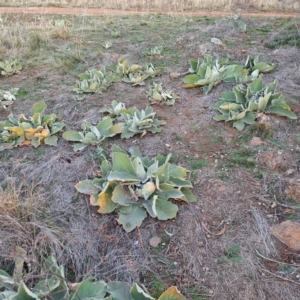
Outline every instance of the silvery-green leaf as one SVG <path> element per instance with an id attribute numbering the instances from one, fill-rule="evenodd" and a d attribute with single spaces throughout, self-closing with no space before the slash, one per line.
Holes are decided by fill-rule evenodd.
<path id="1" fill-rule="evenodd" d="M 114 189 L 112 195 L 111 200 L 115 203 L 122 205 L 129 206 L 127 205 L 135 204 L 136 201 L 129 191 L 127 186 L 123 186 L 120 184 L 118 184 Z"/>
<path id="2" fill-rule="evenodd" d="M 33 139 L 31 142 L 31 145 L 35 147 L 36 149 L 40 144 L 40 139 L 39 138 L 35 138 L 37 139 Z"/>
<path id="3" fill-rule="evenodd" d="M 114 300 L 131 300 L 130 289 L 131 288 L 129 284 L 125 282 L 113 281 L 107 284 L 107 292 L 111 295 Z"/>
<path id="4" fill-rule="evenodd" d="M 173 184 L 178 187 L 183 187 L 192 188 L 192 186 L 191 182 L 187 180 L 183 180 L 183 179 L 172 176 L 169 176 L 169 181 Z"/>
<path id="5" fill-rule="evenodd" d="M 39 102 L 34 105 L 32 109 L 32 115 L 34 115 L 36 113 L 42 114 L 43 115 L 45 110 L 47 106 L 44 100 L 43 100 Z"/>
<path id="6" fill-rule="evenodd" d="M 233 122 L 233 127 L 237 128 L 240 132 L 241 131 L 244 129 L 245 125 L 245 124 L 242 120 L 238 120 L 238 121 Z"/>
<path id="7" fill-rule="evenodd" d="M 63 138 L 69 141 L 75 141 L 79 142 L 81 141 L 83 137 L 82 133 L 74 131 L 73 129 L 72 131 L 68 131 L 64 132 L 62 136 L 63 136 Z"/>
<path id="8" fill-rule="evenodd" d="M 265 111 L 266 106 L 267 107 L 269 100 L 271 96 L 271 92 L 268 93 L 268 94 L 263 97 L 260 97 L 258 100 L 258 110 L 261 111 Z"/>
<path id="9" fill-rule="evenodd" d="M 171 219 L 176 217 L 178 210 L 178 206 L 169 201 L 164 199 L 158 198 L 157 199 L 155 203 L 155 209 L 157 217 L 160 220 L 166 220 Z"/>
<path id="10" fill-rule="evenodd" d="M 190 189 L 186 188 L 181 188 L 181 190 L 180 190 L 183 194 L 184 195 L 181 199 L 188 202 L 197 202 L 197 200 L 196 196 L 192 193 Z"/>
<path id="11" fill-rule="evenodd" d="M 130 213 L 126 214 L 119 213 L 119 217 L 118 220 L 119 224 L 121 224 L 125 230 L 125 231 L 129 232 L 133 230 L 137 227 L 140 227 L 142 223 L 142 222 L 146 217 L 147 215 L 144 209 L 137 205 L 132 205 L 132 208 Z"/>
<path id="12" fill-rule="evenodd" d="M 288 109 L 283 107 L 284 106 L 278 105 L 274 105 L 276 106 L 272 106 L 269 108 L 269 112 L 272 113 L 276 114 L 280 116 L 284 116 L 292 119 L 297 119 L 297 116 L 292 112 Z"/>
<path id="13" fill-rule="evenodd" d="M 44 143 L 51 146 L 57 146 L 57 142 L 58 140 L 57 136 L 56 136 L 52 135 L 54 136 L 47 137 L 44 139 Z"/>
<path id="14" fill-rule="evenodd" d="M 87 144 L 80 143 L 75 145 L 74 144 L 73 150 L 74 148 L 74 152 L 77 152 L 82 150 L 87 147 Z"/>
<path id="15" fill-rule="evenodd" d="M 149 295 L 144 291 L 143 291 L 135 282 L 130 291 L 131 296 L 133 300 L 155 300 L 155 298 L 154 298 Z"/>
<path id="16" fill-rule="evenodd" d="M 92 194 L 97 193 L 98 189 L 98 188 L 95 187 L 92 180 L 83 180 L 76 184 L 75 187 L 78 192 L 91 195 Z"/>
<path id="17" fill-rule="evenodd" d="M 243 119 L 243 122 L 247 124 L 252 124 L 254 123 L 256 118 L 254 114 L 250 112 L 247 112 L 247 113 Z"/>
<path id="18" fill-rule="evenodd" d="M 133 177 L 131 178 L 136 178 L 138 179 L 136 170 L 135 170 L 133 165 L 130 159 L 127 154 L 116 152 L 114 152 L 112 156 L 113 162 L 112 170 L 116 172 L 120 172 L 129 174 Z"/>
<path id="19" fill-rule="evenodd" d="M 137 157 L 132 160 L 132 164 L 135 170 L 137 175 L 140 180 L 144 180 L 146 176 L 146 174 L 147 174 L 143 164 L 141 158 Z"/>
<path id="20" fill-rule="evenodd" d="M 176 199 L 178 198 L 179 199 L 183 197 L 185 195 L 177 188 L 176 188 L 171 184 L 161 184 L 159 185 L 160 191 L 157 192 L 158 197 L 163 199 L 167 200 L 171 198 Z"/>
<path id="21" fill-rule="evenodd" d="M 68 299 L 70 300 L 85 299 L 95 297 L 95 299 L 99 299 L 103 298 L 106 294 L 107 290 L 107 284 L 103 281 L 96 281 L 94 277 L 90 277 L 79 283 L 79 284 L 76 288 L 76 290 L 71 292 Z"/>

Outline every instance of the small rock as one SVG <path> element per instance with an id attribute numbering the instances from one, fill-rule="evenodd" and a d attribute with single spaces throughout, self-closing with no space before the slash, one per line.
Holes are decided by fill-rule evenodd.
<path id="1" fill-rule="evenodd" d="M 161 238 L 156 236 L 154 237 L 153 237 L 149 240 L 149 244 L 153 247 L 157 247 L 161 242 Z"/>
<path id="2" fill-rule="evenodd" d="M 285 173 L 286 176 L 288 176 L 293 174 L 297 171 L 294 169 L 288 169 Z"/>
<path id="3" fill-rule="evenodd" d="M 256 116 L 257 119 L 259 123 L 268 123 L 270 121 L 270 117 L 267 115 L 263 113 L 258 113 Z"/>
<path id="4" fill-rule="evenodd" d="M 289 181 L 286 190 L 285 188 L 285 193 L 288 198 L 292 198 L 294 200 L 298 202 L 300 202 L 300 180 L 299 178 L 297 179 L 293 179 Z"/>
<path id="5" fill-rule="evenodd" d="M 271 150 L 273 151 L 268 151 L 264 153 L 259 156 L 259 161 L 268 168 L 272 171 L 285 171 L 291 168 L 291 163 L 294 164 L 295 160 L 294 156 L 291 152 L 285 151 L 280 151 Z"/>
<path id="6" fill-rule="evenodd" d="M 165 144 L 166 147 L 170 148 L 171 146 L 169 144 Z"/>
<path id="7" fill-rule="evenodd" d="M 202 52 L 200 53 L 204 55 L 211 52 L 212 50 L 212 45 L 209 43 L 203 43 L 205 44 L 201 44 L 199 47 L 199 51 Z"/>
<path id="8" fill-rule="evenodd" d="M 270 228 L 270 232 L 277 238 L 284 243 L 292 250 L 296 251 L 300 251 L 300 224 L 297 222 L 292 221 L 288 220 L 274 226 Z"/>
<path id="9" fill-rule="evenodd" d="M 219 45 L 223 46 L 224 45 L 221 41 L 220 39 L 216 38 L 211 38 L 211 43 L 216 44 L 214 45 Z"/>
<path id="10" fill-rule="evenodd" d="M 172 72 L 171 71 L 170 76 L 172 79 L 177 79 L 178 78 L 180 74 L 176 72 Z"/>
<path id="11" fill-rule="evenodd" d="M 253 137 L 250 142 L 250 145 L 253 146 L 260 146 L 266 144 L 266 142 L 264 142 L 261 138 L 257 137 Z"/>

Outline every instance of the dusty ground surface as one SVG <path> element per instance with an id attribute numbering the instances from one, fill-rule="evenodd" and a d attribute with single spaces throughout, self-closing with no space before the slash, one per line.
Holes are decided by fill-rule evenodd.
<path id="1" fill-rule="evenodd" d="M 127 233 L 117 224 L 115 214 L 100 215 L 90 206 L 88 197 L 76 192 L 74 185 L 81 180 L 94 177 L 99 170 L 99 152 L 92 146 L 79 153 L 74 153 L 72 144 L 59 137 L 58 147 L 41 146 L 37 148 L 22 147 L 0 153 L 0 180 L 3 200 L 12 189 L 22 203 L 33 199 L 34 213 L 28 208 L 25 218 L 19 217 L 19 223 L 8 222 L 3 211 L 1 217 L 1 236 L 11 237 L 0 242 L 2 264 L 9 268 L 9 258 L 16 244 L 26 249 L 33 258 L 53 252 L 65 267 L 68 280 L 77 281 L 92 275 L 104 280 L 119 280 L 143 284 L 156 297 L 169 285 L 176 285 L 188 299 L 299 299 L 300 256 L 278 241 L 269 233 L 269 227 L 284 220 L 300 221 L 299 205 L 284 194 L 289 180 L 299 177 L 299 121 L 270 115 L 271 132 L 260 133 L 249 127 L 242 132 L 237 131 L 228 124 L 212 120 L 217 113 L 212 107 L 223 91 L 231 90 L 234 84 L 220 84 L 207 95 L 203 95 L 201 88 L 183 90 L 182 76 L 174 80 L 168 75 L 172 72 L 185 73 L 188 68 L 188 60 L 210 54 L 215 58 L 228 56 L 231 60 L 243 62 L 248 55 L 260 55 L 260 60 L 276 64 L 276 71 L 264 76 L 264 84 L 279 79 L 279 88 L 298 116 L 299 110 L 300 61 L 299 48 L 283 43 L 273 50 L 265 46 L 282 34 L 288 24 L 300 25 L 298 19 L 282 19 L 272 16 L 252 19 L 244 17 L 240 18 L 248 27 L 244 33 L 231 20 L 220 18 L 185 15 L 179 16 L 157 14 L 115 17 L 108 14 L 104 16 L 74 16 L 75 9 L 69 10 L 73 16 L 64 16 L 73 26 L 67 27 L 68 35 L 56 35 L 52 20 L 63 18 L 44 14 L 64 11 L 60 9 L 51 10 L 47 8 L 36 15 L 2 14 L 1 59 L 17 57 L 24 67 L 20 74 L 0 78 L 1 88 L 20 87 L 20 93 L 10 111 L 1 112 L 0 121 L 5 120 L 9 113 L 30 115 L 30 109 L 38 100 L 45 99 L 47 106 L 46 114 L 54 112 L 67 124 L 65 129 L 79 129 L 82 121 L 96 122 L 102 117 L 98 110 L 105 105 L 110 106 L 112 100 L 122 101 L 128 106 L 146 107 L 149 103 L 145 93 L 152 81 L 160 82 L 180 96 L 173 107 L 153 106 L 159 119 L 167 121 L 160 134 L 122 140 L 118 137 L 107 140 L 102 146 L 108 156 L 113 143 L 126 150 L 137 144 L 144 155 L 154 156 L 172 152 L 176 163 L 193 170 L 193 191 L 199 202 L 187 205 L 181 204 L 177 219 L 170 221 L 159 221 L 148 217 L 139 230 Z M 77 101 L 77 95 L 69 91 L 78 75 L 88 69 L 115 64 L 121 56 L 131 63 L 151 62 L 156 66 L 166 68 L 161 76 L 147 81 L 146 86 L 134 87 L 125 83 L 115 83 L 102 95 L 90 94 L 82 101 Z M 161 44 L 164 48 L 161 56 L 151 57 L 143 55 L 144 50 Z M 149 246 L 149 239 L 158 235 L 163 241 L 157 248 Z M 251 147 L 250 140 L 256 136 L 262 137 L 264 144 Z M 212 37 L 221 39 L 225 45 L 218 46 L 209 42 Z M 106 50 L 100 45 L 109 39 L 114 46 Z M 111 29 L 120 30 L 121 37 L 111 38 Z M 211 234 L 222 231 L 220 235 Z"/>

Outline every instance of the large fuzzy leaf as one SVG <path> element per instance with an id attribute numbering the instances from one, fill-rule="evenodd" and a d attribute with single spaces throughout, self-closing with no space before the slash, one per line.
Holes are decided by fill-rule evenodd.
<path id="1" fill-rule="evenodd" d="M 118 206 L 118 204 L 114 203 L 112 200 L 113 191 L 113 187 L 109 185 L 108 186 L 108 187 L 102 191 L 99 195 L 97 203 L 100 207 L 98 210 L 98 212 L 104 214 L 113 212 Z"/>
<path id="2" fill-rule="evenodd" d="M 58 140 L 57 136 L 49 136 L 51 137 L 46 137 L 44 140 L 44 144 L 52 146 L 57 146 L 57 142 Z"/>
<path id="3" fill-rule="evenodd" d="M 160 300 L 186 300 L 186 299 L 178 290 L 175 286 L 173 286 L 169 288 L 157 299 Z"/>
<path id="4" fill-rule="evenodd" d="M 76 290 L 69 295 L 69 300 L 87 299 L 90 298 L 95 297 L 96 299 L 100 299 L 104 297 L 107 291 L 107 284 L 103 281 L 96 281 L 94 277 L 90 277 L 80 283 L 76 288 Z"/>
<path id="5" fill-rule="evenodd" d="M 192 193 L 190 189 L 186 188 L 181 188 L 181 190 L 180 190 L 183 194 L 184 195 L 181 199 L 188 202 L 197 202 L 197 200 L 196 196 Z"/>
<path id="6" fill-rule="evenodd" d="M 60 279 L 56 276 L 52 276 L 48 279 L 42 280 L 41 279 L 33 289 L 32 292 L 41 298 L 46 296 L 51 295 L 51 293 L 59 287 L 60 283 Z"/>
<path id="7" fill-rule="evenodd" d="M 129 284 L 125 282 L 111 281 L 113 282 L 108 283 L 107 286 L 107 292 L 111 295 L 114 300 L 131 300 L 131 296 L 130 291 L 131 288 Z"/>
<path id="8" fill-rule="evenodd" d="M 233 122 L 233 127 L 237 128 L 240 132 L 241 131 L 244 129 L 245 125 L 245 124 L 242 120 L 238 120 L 238 121 Z"/>
<path id="9" fill-rule="evenodd" d="M 92 180 L 83 180 L 76 184 L 75 187 L 76 188 L 78 192 L 90 195 L 95 193 L 99 190 L 94 186 L 94 184 Z"/>
<path id="10" fill-rule="evenodd" d="M 157 199 L 155 203 L 155 213 L 158 219 L 161 220 L 166 220 L 171 219 L 176 217 L 178 210 L 178 209 L 177 205 L 176 205 L 171 202 L 164 199 L 158 198 Z"/>
<path id="11" fill-rule="evenodd" d="M 37 113 L 43 115 L 45 110 L 47 106 L 44 100 L 43 100 L 39 102 L 34 105 L 32 109 L 32 115 L 36 114 Z"/>
<path id="12" fill-rule="evenodd" d="M 133 196 L 130 192 L 127 186 L 124 186 L 120 184 L 118 184 L 114 189 L 112 195 L 111 200 L 115 203 L 126 206 L 128 206 L 135 203 L 136 202 Z"/>
<path id="13" fill-rule="evenodd" d="M 16 294 L 11 298 L 9 299 L 16 300 L 40 300 L 38 296 L 33 293 L 25 284 L 26 283 L 21 282 L 21 283 L 18 289 L 17 294 Z"/>
<path id="14" fill-rule="evenodd" d="M 116 152 L 114 152 L 112 157 L 113 161 L 112 171 L 117 172 L 124 173 L 133 176 L 133 177 L 138 179 L 137 173 L 133 166 L 132 162 L 131 161 L 127 155 L 122 153 Z"/>
<path id="15" fill-rule="evenodd" d="M 274 106 L 273 106 L 269 108 L 269 112 L 272 113 L 276 114 L 280 116 L 284 116 L 292 119 L 297 119 L 297 117 L 294 113 L 290 111 L 290 109 L 284 107 L 279 105 L 277 106 L 278 105 Z"/>
<path id="16" fill-rule="evenodd" d="M 74 131 L 74 130 L 70 131 L 67 131 L 63 133 L 63 138 L 69 141 L 71 141 L 80 142 L 83 138 L 83 137 L 82 133 Z"/>
<path id="17" fill-rule="evenodd" d="M 129 232 L 133 230 L 137 227 L 140 227 L 142 223 L 142 222 L 146 217 L 147 215 L 144 209 L 137 205 L 132 205 L 131 207 L 131 211 L 127 214 L 119 213 L 119 217 L 118 220 L 119 224 L 121 224 L 125 230 L 125 231 Z"/>
<path id="18" fill-rule="evenodd" d="M 154 298 L 149 295 L 143 290 L 135 283 L 134 283 L 130 291 L 131 296 L 133 300 L 155 300 L 155 298 Z"/>

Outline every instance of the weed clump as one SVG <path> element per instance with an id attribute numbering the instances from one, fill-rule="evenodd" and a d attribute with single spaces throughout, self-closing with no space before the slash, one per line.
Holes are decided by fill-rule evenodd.
<path id="1" fill-rule="evenodd" d="M 29 36 L 28 45 L 31 51 L 33 51 L 37 50 L 46 46 L 47 42 L 46 38 L 39 33 L 38 32 L 34 32 Z"/>
<path id="2" fill-rule="evenodd" d="M 256 164 L 256 160 L 254 156 L 257 152 L 247 147 L 241 147 L 238 151 L 227 156 L 228 157 L 228 161 L 224 162 L 221 167 L 226 169 L 240 167 L 248 168 L 252 169 L 255 168 Z"/>
<path id="3" fill-rule="evenodd" d="M 249 128 L 249 133 L 253 135 L 253 136 L 260 137 L 264 139 L 268 138 L 272 136 L 272 131 L 271 124 L 267 122 L 262 122 L 264 123 L 255 123 L 250 125 Z"/>
<path id="4" fill-rule="evenodd" d="M 52 38 L 57 39 L 61 39 L 66 40 L 70 38 L 71 37 L 70 30 L 68 27 L 60 27 L 56 28 L 56 29 L 52 31 L 51 36 Z"/>
<path id="5" fill-rule="evenodd" d="M 278 32 L 271 36 L 271 37 L 265 44 L 266 47 L 273 49 L 278 48 L 282 46 L 292 46 L 299 47 L 300 49 L 300 35 L 296 24 L 293 23 L 289 23 L 285 26 L 284 26 L 282 30 Z"/>

